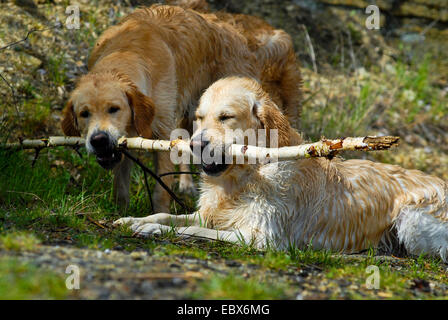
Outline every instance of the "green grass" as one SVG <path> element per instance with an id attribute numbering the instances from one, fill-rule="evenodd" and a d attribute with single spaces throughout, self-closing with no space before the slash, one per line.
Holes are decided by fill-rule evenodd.
<path id="1" fill-rule="evenodd" d="M 202 299 L 224 299 L 247 300 L 281 299 L 285 298 L 284 293 L 285 288 L 281 285 L 261 279 L 252 278 L 248 279 L 237 275 L 231 274 L 226 276 L 221 276 L 217 275 L 203 282 L 197 292 L 192 295 L 193 298 Z"/>
<path id="2" fill-rule="evenodd" d="M 23 232 L 10 232 L 12 233 L 0 234 L 0 249 L 18 251 L 31 251 L 35 249 L 39 245 L 40 241 L 34 234 Z"/>
<path id="3" fill-rule="evenodd" d="M 65 75 L 66 70 L 64 66 L 64 58 L 63 54 L 59 54 L 61 55 L 54 56 L 49 58 L 48 65 L 49 77 L 52 82 L 56 85 L 59 86 L 64 85 L 67 81 L 66 73 Z"/>
<path id="4" fill-rule="evenodd" d="M 307 90 L 312 91 L 303 103 L 302 128 L 308 138 L 315 140 L 319 139 L 323 136 L 330 138 L 350 136 L 363 136 L 372 133 L 372 128 L 380 126 L 392 132 L 399 128 L 409 130 L 416 124 L 423 122 L 430 125 L 443 125 L 447 122 L 448 108 L 448 96 L 443 89 L 433 84 L 434 79 L 437 78 L 437 70 L 433 70 L 431 56 L 427 55 L 421 60 L 403 62 L 400 58 L 396 63 L 388 65 L 385 71 L 374 67 L 370 70 L 359 71 L 352 79 L 348 74 L 346 80 L 342 81 L 340 77 L 322 79 L 323 84 L 310 87 L 309 82 L 304 84 Z"/>
<path id="5" fill-rule="evenodd" d="M 147 196 L 143 187 L 142 175 L 136 169 L 133 173 L 131 208 L 124 214 L 112 202 L 111 187 L 112 175 L 100 168 L 93 159 L 84 154 L 82 158 L 69 149 L 61 149 L 43 150 L 34 167 L 31 166 L 33 154 L 25 151 L 13 153 L 0 152 L 0 251 L 30 251 L 42 244 L 49 244 L 62 240 L 69 241 L 74 246 L 101 250 L 117 248 L 128 251 L 144 249 L 150 254 L 163 257 L 175 256 L 212 261 L 236 261 L 244 266 L 257 265 L 259 271 L 288 272 L 316 267 L 327 280 L 347 280 L 361 288 L 362 294 L 355 290 L 350 291 L 349 298 L 398 298 L 405 299 L 414 297 L 409 289 L 409 280 L 422 279 L 448 283 L 443 263 L 436 259 L 420 257 L 403 261 L 401 269 L 397 271 L 386 262 L 377 259 L 373 250 L 360 260 L 345 258 L 329 251 L 307 248 L 299 249 L 292 245 L 286 252 L 268 248 L 262 251 L 250 246 L 241 246 L 220 242 L 184 241 L 171 232 L 156 238 L 144 239 L 131 237 L 132 233 L 127 227 L 113 228 L 111 222 L 123 215 L 145 216 L 149 211 Z M 295 287 L 283 281 L 276 284 L 256 276 L 245 278 L 235 274 L 226 275 L 214 274 L 198 284 L 198 288 L 191 297 L 246 299 L 271 299 L 282 298 Z M 56 298 L 64 296 L 55 278 L 49 275 L 41 279 L 45 284 L 41 292 L 35 290 L 35 280 L 31 276 L 37 269 L 8 261 L 0 263 L 0 268 L 18 269 L 26 275 L 19 280 L 12 276 L 7 278 L 10 284 L 19 288 L 6 297 L 33 297 Z M 368 265 L 377 265 L 381 273 L 381 290 L 367 290 L 364 284 L 367 276 L 365 270 Z M 45 285 L 55 287 L 53 293 L 49 288 L 45 289 Z M 428 293 L 422 297 L 433 297 Z M 4 274 L 1 281 L 7 281 Z M 337 293 L 333 298 L 339 298 Z"/>
<path id="6" fill-rule="evenodd" d="M 396 95 L 398 103 L 394 104 L 388 111 L 389 115 L 393 114 L 398 112 L 406 123 L 412 123 L 418 120 L 419 115 L 427 117 L 434 123 L 440 122 L 446 115 L 448 111 L 448 106 L 446 98 L 440 95 L 440 90 L 431 85 L 430 64 L 431 60 L 430 56 L 425 56 L 423 60 L 411 68 L 405 63 L 398 61 L 395 67 L 396 84 L 399 89 Z"/>
<path id="7" fill-rule="evenodd" d="M 4 300 L 9 299 L 17 300 L 30 299 L 62 299 L 68 297 L 68 291 L 65 285 L 65 278 L 48 271 L 44 271 L 31 264 L 17 261 L 17 259 L 0 257 L 0 299 Z"/>
<path id="8" fill-rule="evenodd" d="M 338 100 L 328 100 L 316 110 L 309 110 L 305 113 L 302 121 L 304 128 L 304 132 L 313 140 L 317 140 L 324 136 L 329 138 L 362 135 L 373 120 L 369 118 L 372 114 L 375 97 L 379 94 L 373 89 L 369 83 L 367 83 L 359 87 L 359 96 L 348 95 Z"/>

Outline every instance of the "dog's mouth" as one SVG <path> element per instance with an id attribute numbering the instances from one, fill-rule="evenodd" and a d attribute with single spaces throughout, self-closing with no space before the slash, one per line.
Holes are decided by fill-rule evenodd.
<path id="1" fill-rule="evenodd" d="M 221 158 L 217 161 L 210 159 L 208 161 L 204 161 L 204 158 L 201 159 L 201 165 L 204 172 L 205 173 L 210 176 L 218 176 L 225 172 L 229 166 L 228 162 L 226 158 L 226 154 L 228 153 L 228 147 L 227 149 L 225 145 L 221 145 L 223 146 L 216 147 L 210 150 L 210 155 L 212 158 L 215 156 L 215 152 L 220 151 L 221 156 L 220 154 L 219 158 Z"/>
<path id="2" fill-rule="evenodd" d="M 97 153 L 96 156 L 98 164 L 105 169 L 112 169 L 121 161 L 122 157 L 122 153 L 118 151 L 115 150 L 113 151 L 102 153 Z"/>
<path id="3" fill-rule="evenodd" d="M 227 169 L 229 165 L 224 163 L 220 164 L 213 162 L 210 164 L 206 164 L 202 162 L 201 165 L 204 172 L 205 173 L 210 176 L 218 176 L 222 174 Z"/>

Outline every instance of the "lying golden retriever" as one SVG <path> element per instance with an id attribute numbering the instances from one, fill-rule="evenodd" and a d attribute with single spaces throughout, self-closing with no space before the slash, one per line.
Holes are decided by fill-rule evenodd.
<path id="1" fill-rule="evenodd" d="M 274 95 L 293 123 L 298 124 L 301 80 L 290 37 L 283 30 L 275 30 L 266 24 L 261 27 L 254 28 L 253 32 L 241 33 L 240 22 L 245 20 L 242 16 L 236 21 L 230 21 L 230 14 L 226 19 L 229 23 L 212 14 L 204 14 L 174 6 L 155 5 L 149 8 L 139 9 L 125 18 L 121 23 L 106 30 L 95 44 L 88 63 L 90 73 L 80 78 L 63 112 L 62 129 L 67 136 L 85 136 L 87 150 L 96 155 L 98 163 L 105 168 L 114 170 L 114 188 L 117 201 L 126 206 L 129 201 L 129 186 L 131 163 L 114 149 L 120 136 L 141 136 L 147 138 L 169 139 L 171 131 L 178 127 L 189 128 L 200 94 L 217 79 L 231 75 L 242 75 L 261 79 L 266 86 L 266 90 Z M 160 186 L 156 185 L 154 201 L 156 211 L 169 211 L 170 196 Z M 165 152 L 157 155 L 156 169 L 158 173 L 174 171 L 174 166 Z M 193 191 L 194 187 L 191 176 L 183 175 L 180 179 L 180 191 Z M 174 181 L 170 174 L 162 179 L 169 185 Z M 279 61 L 270 68 L 263 67 L 274 60 Z M 274 90 L 285 93 L 275 95 Z M 252 19 L 248 18 L 247 25 L 251 24 Z M 181 169 L 186 169 L 188 165 L 182 165 Z"/>
<path id="2" fill-rule="evenodd" d="M 353 160 L 343 161 L 339 159 L 312 158 L 302 160 L 253 165 L 243 164 L 204 164 L 198 212 L 190 215 L 171 215 L 162 213 L 142 218 L 125 218 L 118 220 L 115 224 L 129 224 L 138 235 L 146 235 L 172 229 L 167 225 L 175 225 L 178 233 L 236 242 L 253 243 L 261 248 L 268 244 L 283 249 L 293 246 L 303 247 L 311 244 L 313 248 L 324 248 L 349 253 L 380 245 L 391 246 L 396 238 L 411 255 L 424 253 L 439 256 L 446 261 L 448 257 L 448 184 L 440 179 L 415 170 L 407 170 L 395 165 L 382 164 L 364 160 Z M 192 146 L 199 142 L 203 148 L 209 145 L 214 150 L 221 150 L 223 145 L 232 141 L 224 141 L 225 131 L 231 129 L 279 129 L 279 145 L 296 144 L 300 137 L 258 83 L 252 79 L 235 77 L 218 80 L 204 93 L 196 113 L 199 125 L 192 139 Z"/>

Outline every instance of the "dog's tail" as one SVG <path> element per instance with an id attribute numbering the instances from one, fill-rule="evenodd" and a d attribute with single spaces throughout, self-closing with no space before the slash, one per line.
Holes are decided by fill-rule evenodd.
<path id="1" fill-rule="evenodd" d="M 293 46 L 291 37 L 284 30 L 279 29 L 275 29 L 269 30 L 263 29 L 259 34 L 254 34 L 256 49 L 255 47 L 255 52 L 259 60 L 263 61 L 264 65 L 268 62 L 274 62 L 280 59 L 284 61 L 291 53 L 294 54 Z"/>
<path id="2" fill-rule="evenodd" d="M 425 175 L 421 172 L 422 181 L 420 187 L 413 190 L 408 186 L 407 193 L 410 199 L 409 203 L 401 208 L 394 222 L 396 228 L 399 241 L 404 245 L 408 252 L 415 255 L 424 254 L 439 256 L 446 262 L 448 262 L 448 184 L 444 181 L 435 177 Z M 413 183 L 418 180 L 414 177 Z"/>
<path id="3" fill-rule="evenodd" d="M 265 89 L 284 112 L 295 129 L 300 129 L 300 123 L 302 92 L 301 88 L 302 84 L 302 80 L 298 62 L 296 58 L 291 37 L 284 30 L 276 29 L 266 30 L 255 35 L 257 46 L 255 53 L 262 69 L 262 82 Z"/>

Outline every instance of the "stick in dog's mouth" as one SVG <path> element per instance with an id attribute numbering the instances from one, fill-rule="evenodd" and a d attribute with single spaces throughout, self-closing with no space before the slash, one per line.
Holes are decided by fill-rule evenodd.
<path id="1" fill-rule="evenodd" d="M 202 150 L 201 159 L 201 166 L 204 173 L 210 176 L 218 176 L 225 172 L 229 166 L 230 163 L 232 163 L 232 156 L 230 153 L 230 145 L 217 145 L 213 146 L 209 144 Z"/>
<path id="2" fill-rule="evenodd" d="M 114 149 L 113 151 L 106 153 L 96 154 L 95 153 L 98 164 L 105 169 L 109 169 L 108 170 L 112 169 L 121 161 L 122 157 L 122 153 L 119 151 Z"/>

